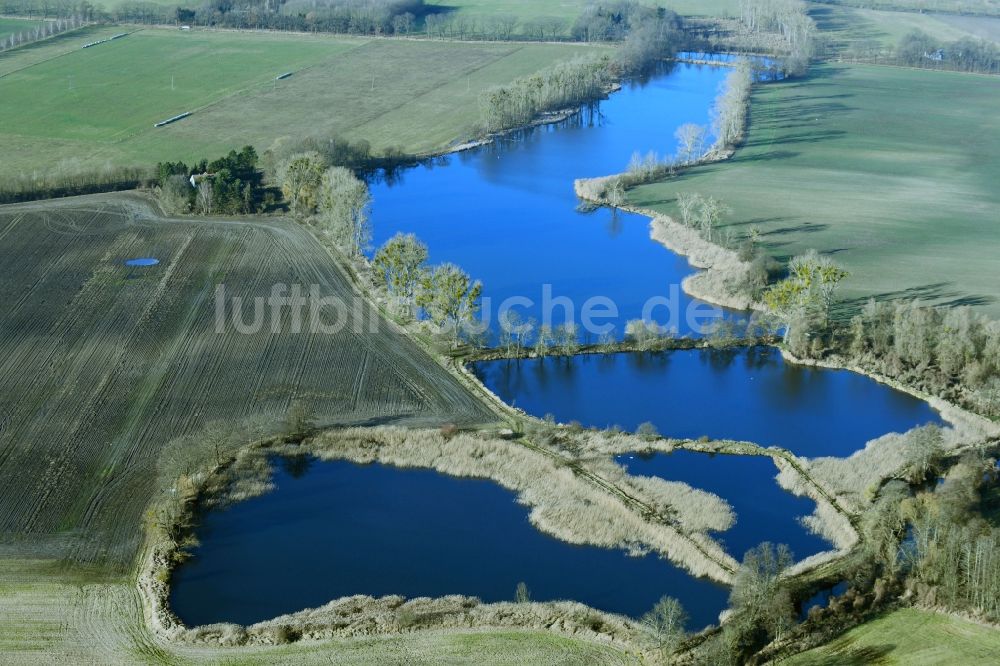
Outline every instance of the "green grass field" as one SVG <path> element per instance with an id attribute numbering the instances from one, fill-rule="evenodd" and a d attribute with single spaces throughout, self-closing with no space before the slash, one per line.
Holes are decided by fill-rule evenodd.
<path id="1" fill-rule="evenodd" d="M 857 627 L 843 636 L 825 645 L 780 662 L 787 666 L 864 666 L 872 664 L 910 666 L 933 666 L 947 664 L 962 664 L 966 666 L 995 664 L 1000 650 L 1000 630 L 940 614 L 912 609 L 902 609 Z"/>
<path id="2" fill-rule="evenodd" d="M 632 203 L 673 214 L 678 190 L 717 195 L 734 209 L 727 223 L 738 238 L 755 225 L 761 229 L 766 250 L 781 259 L 815 248 L 834 257 L 852 273 L 843 294 L 846 299 L 887 298 L 922 298 L 935 303 L 972 304 L 993 315 L 1000 315 L 1000 274 L 996 269 L 996 248 L 1000 246 L 1000 139 L 1000 88 L 991 77 L 874 66 L 820 65 L 806 79 L 759 86 L 753 96 L 749 136 L 745 146 L 729 161 L 693 169 L 677 179 L 637 188 L 628 195 Z"/>
<path id="3" fill-rule="evenodd" d="M 10 35 L 26 31 L 34 28 L 42 24 L 42 21 L 4 18 L 0 17 L 0 43 Z"/>
<path id="4" fill-rule="evenodd" d="M 948 42 L 970 37 L 1000 40 L 1000 19 L 994 18 L 876 10 L 836 5 L 812 3 L 809 12 L 828 41 L 831 50 L 837 52 L 855 42 L 875 42 L 885 49 L 895 47 L 905 35 L 916 30 L 924 32 L 938 40 Z"/>
<path id="5" fill-rule="evenodd" d="M 7 664 L 47 664 L 54 663 L 106 665 L 131 664 L 338 664 L 343 665 L 428 664 L 482 664 L 486 665 L 553 664 L 634 664 L 640 662 L 615 647 L 541 631 L 481 630 L 419 632 L 403 635 L 320 641 L 306 641 L 284 646 L 217 647 L 173 644 L 158 639 L 147 627 L 138 590 L 128 579 L 107 579 L 82 570 L 67 570 L 53 562 L 41 560 L 0 560 L 0 662 Z"/>
<path id="6" fill-rule="evenodd" d="M 145 29 L 121 39 L 84 50 L 81 44 L 110 33 L 92 31 L 37 50 L 17 51 L 0 58 L 0 97 L 16 102 L 0 106 L 0 145 L 7 153 L 0 174 L 49 168 L 67 160 L 89 164 L 148 164 L 154 161 L 211 157 L 249 143 L 264 151 L 278 137 L 335 134 L 352 139 L 366 139 L 377 148 L 392 146 L 412 152 L 434 152 L 469 136 L 479 116 L 477 97 L 481 90 L 600 47 L 541 44 L 468 44 L 449 42 L 356 39 L 321 36 L 230 33 Z M 153 129 L 156 122 L 189 110 L 193 116 L 168 127 Z M 279 82 L 274 77 L 290 70 L 295 75 Z"/>

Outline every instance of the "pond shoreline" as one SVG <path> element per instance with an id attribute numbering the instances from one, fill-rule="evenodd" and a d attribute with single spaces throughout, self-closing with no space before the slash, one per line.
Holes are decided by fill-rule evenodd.
<path id="1" fill-rule="evenodd" d="M 671 518 L 659 516 L 641 496 L 649 491 L 640 486 L 631 487 L 625 472 L 608 458 L 594 482 L 587 477 L 594 473 L 576 467 L 582 463 L 528 442 L 481 434 L 460 434 L 452 441 L 437 431 L 418 431 L 396 428 L 330 430 L 304 445 L 284 444 L 273 438 L 250 446 L 233 459 L 211 469 L 211 473 L 217 498 L 164 496 L 159 502 L 182 503 L 188 512 L 197 512 L 221 502 L 237 501 L 272 490 L 268 482 L 260 477 L 262 456 L 287 455 L 314 455 L 323 460 L 338 460 L 432 469 L 451 476 L 487 479 L 520 495 L 520 501 L 532 505 L 531 520 L 536 528 L 564 542 L 620 549 L 623 537 L 595 533 L 597 513 L 578 527 L 561 523 L 563 501 L 588 497 L 579 510 L 618 513 L 615 530 L 624 529 L 649 543 L 646 547 L 697 575 L 728 582 L 737 564 L 711 539 L 701 533 L 688 533 Z M 576 602 L 547 602 L 530 604 L 482 603 L 468 596 L 410 600 L 357 596 L 332 600 L 319 609 L 304 610 L 241 628 L 229 624 L 187 628 L 170 609 L 170 573 L 184 558 L 177 558 L 188 537 L 170 538 L 172 527 L 151 525 L 138 583 L 146 601 L 151 624 L 162 637 L 187 643 L 214 642 L 225 644 L 237 637 L 248 644 L 267 644 L 267 633 L 283 623 L 306 623 L 316 638 L 354 635 L 351 622 L 343 624 L 352 612 L 359 623 L 370 622 L 372 613 L 384 619 L 411 602 L 431 615 L 444 613 L 441 627 L 496 627 L 547 628 L 572 635 L 586 634 L 596 616 L 608 631 L 594 632 L 595 640 L 621 640 L 633 646 L 642 636 L 634 620 L 589 608 Z M 603 451 L 632 451 L 651 446 L 663 451 L 673 450 L 673 441 L 649 442 L 631 435 L 584 432 L 574 436 L 593 447 L 593 456 Z M 474 452 L 484 446 L 496 448 L 495 463 L 478 463 L 478 453 L 465 459 L 474 466 L 464 470 L 454 456 L 459 441 Z M 538 481 L 527 484 L 510 475 L 509 460 L 519 457 L 534 461 L 523 465 Z M 318 615 L 337 616 L 341 619 L 322 630 L 313 625 Z M 552 485 L 553 475 L 575 488 L 568 493 Z M 420 437 L 438 442 L 435 449 L 426 443 L 414 447 L 409 440 Z M 239 479 L 240 496 L 230 497 L 233 476 Z M 384 626 L 377 632 L 400 633 L 400 627 Z M 741 449 L 737 443 L 719 446 L 734 452 Z M 447 457 L 439 452 L 446 443 L 449 447 Z M 352 442 L 344 449 L 345 436 Z M 718 563 L 706 568 L 713 558 Z M 628 544 L 635 536 L 623 538 Z"/>

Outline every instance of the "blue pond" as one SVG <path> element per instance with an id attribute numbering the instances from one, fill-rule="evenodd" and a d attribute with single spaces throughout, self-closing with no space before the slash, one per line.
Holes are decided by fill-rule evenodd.
<path id="1" fill-rule="evenodd" d="M 671 481 L 681 481 L 715 494 L 729 502 L 736 516 L 736 522 L 728 531 L 712 534 L 736 560 L 741 560 L 745 552 L 762 542 L 783 543 L 789 546 L 798 561 L 834 546 L 804 528 L 798 520 L 814 512 L 815 503 L 807 498 L 797 497 L 781 489 L 774 477 L 779 472 L 769 457 L 759 456 L 713 455 L 690 451 L 678 450 L 668 454 L 660 453 L 649 456 L 631 454 L 619 457 L 618 461 L 633 475 L 658 477 Z"/>
<path id="2" fill-rule="evenodd" d="M 623 551 L 570 545 L 537 531 L 529 522 L 526 508 L 516 503 L 514 494 L 489 481 L 452 478 L 435 472 L 341 462 L 311 462 L 308 471 L 280 468 L 276 477 L 277 491 L 205 517 L 194 558 L 176 571 L 171 601 L 174 610 L 189 626 L 223 621 L 247 624 L 327 602 L 346 595 L 403 595 L 409 597 L 461 594 L 477 596 L 486 601 L 513 601 L 517 583 L 526 582 L 534 600 L 573 599 L 603 610 L 638 616 L 648 610 L 665 593 L 681 599 L 690 615 L 692 630 L 717 621 L 718 614 L 726 605 L 728 590 L 704 579 L 696 579 L 657 556 L 630 557 Z"/>
<path id="3" fill-rule="evenodd" d="M 600 104 L 599 110 L 589 109 L 562 125 L 539 128 L 476 150 L 469 151 L 405 172 L 400 181 L 372 183 L 375 246 L 400 231 L 414 233 L 429 246 L 431 263 L 453 262 L 484 283 L 484 313 L 495 327 L 497 310 L 506 298 L 529 298 L 534 305 L 516 304 L 518 314 L 557 326 L 568 319 L 566 308 L 542 305 L 547 288 L 552 300 L 562 298 L 572 302 L 572 318 L 579 322 L 587 299 L 605 296 L 617 306 L 617 316 L 594 323 L 613 323 L 620 338 L 627 320 L 642 317 L 645 302 L 654 297 L 672 299 L 673 306 L 659 306 L 651 316 L 661 324 L 673 325 L 681 333 L 693 332 L 683 313 L 693 301 L 679 290 L 680 282 L 693 271 L 687 261 L 650 240 L 649 218 L 601 210 L 588 214 L 578 213 L 573 180 L 619 173 L 625 169 L 634 151 L 657 151 L 662 157 L 676 152 L 675 130 L 684 123 L 710 124 L 709 110 L 728 69 L 681 64 L 650 82 L 630 85 Z"/>
<path id="4" fill-rule="evenodd" d="M 124 262 L 126 266 L 140 267 L 144 267 L 156 265 L 159 263 L 159 259 L 148 257 L 144 257 L 142 258 L 135 258 L 127 260 Z"/>
<path id="5" fill-rule="evenodd" d="M 940 417 L 927 403 L 861 375 L 847 371 L 810 368 L 785 363 L 777 349 L 760 347 L 734 350 L 689 350 L 650 354 L 593 355 L 521 361 L 496 361 L 473 364 L 474 373 L 495 393 L 506 402 L 538 416 L 551 413 L 561 422 L 579 421 L 587 426 L 606 427 L 617 425 L 632 431 L 642 422 L 651 421 L 663 435 L 681 438 L 710 437 L 752 441 L 765 446 L 777 445 L 803 456 L 846 456 L 863 447 L 867 441 L 890 432 L 902 432 L 919 425 L 940 421 Z"/>

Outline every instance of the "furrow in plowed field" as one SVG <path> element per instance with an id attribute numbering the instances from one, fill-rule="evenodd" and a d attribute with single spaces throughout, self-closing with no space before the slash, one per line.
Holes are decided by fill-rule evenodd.
<path id="1" fill-rule="evenodd" d="M 347 325 L 333 333 L 312 330 L 307 309 L 298 327 L 289 307 L 273 314 L 267 300 L 274 285 L 299 285 L 304 295 L 316 284 L 322 296 L 352 302 L 354 291 L 321 245 L 305 230 L 286 220 L 160 219 L 135 195 L 117 195 L 0 207 L 0 263 L 6 272 L 0 284 L 0 528 L 0 545 L 66 543 L 64 555 L 81 562 L 104 563 L 119 571 L 129 564 L 140 539 L 142 514 L 154 486 L 158 451 L 172 438 L 197 432 L 210 420 L 240 421 L 262 414 L 278 425 L 294 399 L 309 401 L 324 424 L 406 420 L 423 423 L 478 422 L 491 418 L 486 408 L 440 366 L 380 318 L 374 331 L 350 307 L 342 312 Z M 264 299 L 260 329 L 241 330 L 232 323 L 233 297 L 242 299 L 242 323 L 253 324 L 256 299 Z M 226 286 L 226 324 L 217 330 L 216 285 Z M 130 268 L 126 259 L 154 256 L 158 265 Z"/>

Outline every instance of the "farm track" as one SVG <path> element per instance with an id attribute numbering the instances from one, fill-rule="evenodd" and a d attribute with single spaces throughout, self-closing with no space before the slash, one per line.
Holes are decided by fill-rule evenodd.
<path id="1" fill-rule="evenodd" d="M 262 414 L 277 425 L 294 399 L 310 401 L 324 425 L 396 422 L 476 424 L 493 420 L 491 412 L 441 366 L 379 317 L 377 330 L 353 325 L 356 313 L 346 312 L 348 326 L 334 334 L 292 330 L 291 312 L 284 310 L 275 334 L 267 323 L 259 333 L 243 334 L 228 325 L 222 333 L 215 332 L 215 284 L 226 284 L 227 295 L 243 297 L 246 320 L 252 319 L 253 298 L 269 296 L 273 284 L 318 285 L 322 294 L 351 302 L 356 292 L 311 234 L 285 220 L 169 219 L 158 215 L 137 195 L 117 195 L 0 207 L 0 260 L 7 269 L 0 296 L 7 305 L 0 315 L 0 549 L 33 541 L 56 546 L 70 562 L 104 564 L 120 574 L 129 568 L 140 542 L 143 511 L 156 483 L 155 470 L 160 449 L 169 439 L 198 432 L 207 422 L 218 419 L 237 422 Z M 160 259 L 159 266 L 135 269 L 122 265 L 125 258 L 151 255 Z M 366 317 L 378 317 L 366 304 Z"/>

